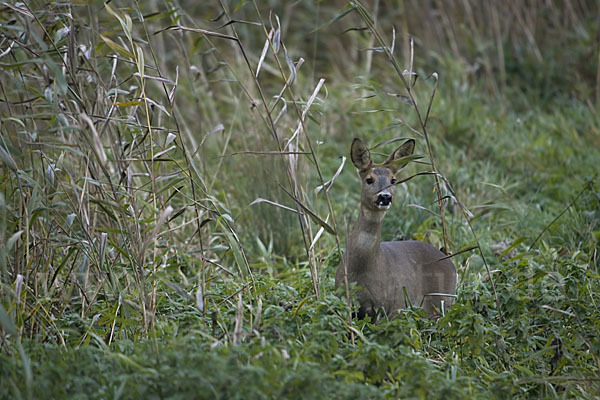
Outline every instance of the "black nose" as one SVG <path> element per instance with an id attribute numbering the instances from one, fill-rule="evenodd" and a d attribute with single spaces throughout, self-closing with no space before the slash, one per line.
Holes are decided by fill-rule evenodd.
<path id="1" fill-rule="evenodd" d="M 385 206 L 390 205 L 392 202 L 392 195 L 388 193 L 386 193 L 378 195 L 377 202 L 378 205 Z"/>

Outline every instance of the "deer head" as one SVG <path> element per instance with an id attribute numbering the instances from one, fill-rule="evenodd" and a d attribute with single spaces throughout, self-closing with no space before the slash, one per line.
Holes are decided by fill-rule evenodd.
<path id="1" fill-rule="evenodd" d="M 390 208 L 392 203 L 396 180 L 395 176 L 398 171 L 409 163 L 409 159 L 405 159 L 412 155 L 414 151 L 415 141 L 411 139 L 407 141 L 399 147 L 381 164 L 374 164 L 371 159 L 370 152 L 360 139 L 355 138 L 352 144 L 351 151 L 351 158 L 354 165 L 357 168 L 362 181 L 362 185 L 361 206 L 369 210 L 385 212 Z"/>

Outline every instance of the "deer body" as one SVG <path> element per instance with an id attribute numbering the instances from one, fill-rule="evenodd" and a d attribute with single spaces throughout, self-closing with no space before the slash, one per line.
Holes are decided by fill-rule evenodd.
<path id="1" fill-rule="evenodd" d="M 428 315 L 434 315 L 452 303 L 457 281 L 456 269 L 448 257 L 430 244 L 419 241 L 403 241 L 381 242 L 381 229 L 384 216 L 392 203 L 396 172 L 409 162 L 405 159 L 414 152 L 414 141 L 410 140 L 396 150 L 383 164 L 373 165 L 368 150 L 359 139 L 355 139 L 352 145 L 352 161 L 357 168 L 363 182 L 360 209 L 358 218 L 349 237 L 343 262 L 337 268 L 335 281 L 336 287 L 344 284 L 344 261 L 346 265 L 348 283 L 356 282 L 360 289 L 357 295 L 360 306 L 359 317 L 369 314 L 373 317 L 378 309 L 383 308 L 389 316 L 401 309 L 412 305 L 424 307 Z"/>

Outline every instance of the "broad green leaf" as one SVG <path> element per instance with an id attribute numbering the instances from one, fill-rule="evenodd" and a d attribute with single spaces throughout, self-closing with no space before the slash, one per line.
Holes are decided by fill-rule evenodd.
<path id="1" fill-rule="evenodd" d="M 100 38 L 114 51 L 121 55 L 130 59 L 134 59 L 135 58 L 131 52 L 127 49 L 118 44 L 109 38 L 101 34 L 100 33 Z"/>

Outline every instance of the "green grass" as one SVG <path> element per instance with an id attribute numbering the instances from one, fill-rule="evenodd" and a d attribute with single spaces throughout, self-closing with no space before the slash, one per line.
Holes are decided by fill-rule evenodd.
<path id="1" fill-rule="evenodd" d="M 5 5 L 0 10 L 0 376 L 0 398 L 593 398 L 600 394 L 600 272 L 597 252 L 600 230 L 598 79 L 593 5 L 582 2 L 566 12 L 549 2 L 525 9 L 517 2 L 486 6 L 470 0 L 429 11 L 408 0 L 402 9 L 380 1 L 376 30 L 389 45 L 393 21 L 406 21 L 397 31 L 395 55 L 401 69 L 412 67 L 419 77 L 410 94 L 385 53 L 364 50 L 383 45 L 366 31 L 345 30 L 370 25 L 369 11 L 309 1 L 290 5 L 218 2 L 191 10 L 172 3 L 96 3 Z M 459 273 L 458 301 L 442 319 L 429 322 L 421 309 L 406 310 L 392 320 L 350 320 L 345 296 L 334 291 L 333 278 L 347 227 L 356 216 L 360 196 L 358 179 L 349 161 L 326 194 L 315 189 L 335 174 L 356 135 L 372 146 L 393 138 L 414 137 L 425 162 L 408 165 L 402 176 L 431 171 L 429 150 L 415 111 L 424 116 L 436 84 L 432 71 L 440 76 L 426 128 L 437 171 L 453 188 L 440 184 L 445 200 L 445 236 L 433 177 L 422 174 L 400 186 L 383 228 L 383 238 L 417 238 L 441 247 L 447 241 Z M 259 60 L 268 32 L 278 24 L 272 10 L 281 19 L 262 64 Z M 299 121 L 321 77 L 326 77 L 297 132 Z M 409 31 L 415 35 L 414 65 L 408 63 Z M 392 144 L 372 149 L 375 158 L 390 151 Z M 280 150 L 300 152 L 297 166 Z M 502 17 L 497 27 L 486 23 L 496 12 Z M 299 59 L 291 88 L 284 85 Z M 176 25 L 205 31 L 164 30 Z M 263 202 L 249 205 L 260 197 L 296 211 Z M 324 225 L 338 234 L 318 234 Z M 297 130 L 293 147 L 284 147 Z"/>

